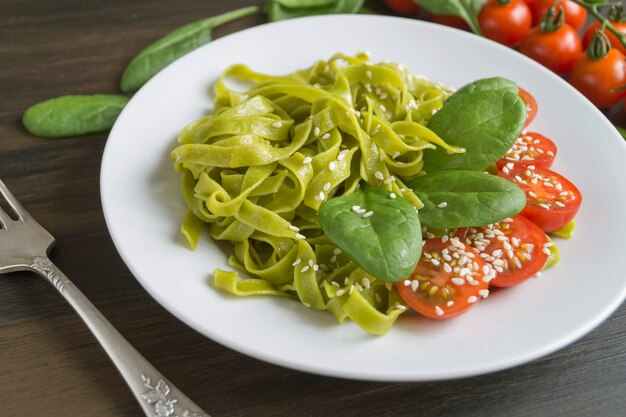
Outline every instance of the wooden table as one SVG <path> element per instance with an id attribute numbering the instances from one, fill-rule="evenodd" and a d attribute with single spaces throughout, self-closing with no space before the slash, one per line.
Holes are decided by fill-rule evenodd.
<path id="1" fill-rule="evenodd" d="M 356 382 L 312 375 L 278 367 L 242 355 L 209 340 L 178 321 L 151 298 L 134 279 L 115 250 L 104 223 L 99 194 L 99 167 L 107 134 L 59 140 L 34 138 L 25 132 L 20 121 L 23 111 L 35 102 L 65 94 L 115 93 L 122 69 L 137 52 L 155 38 L 187 22 L 262 1 L 158 0 L 135 2 L 120 0 L 2 0 L 0 7 L 0 176 L 32 214 L 59 240 L 52 258 L 60 267 L 143 355 L 213 416 L 501 416 L 626 416 L 626 304 L 601 326 L 571 346 L 531 364 L 489 375 L 452 381 L 427 383 L 384 383 Z M 141 411 L 112 364 L 74 312 L 44 280 L 28 273 L 3 276 L 0 280 L 0 413 L 4 416 L 141 416 Z M 246 18 L 217 30 L 217 36 L 264 22 L 263 16 Z M 590 277 L 600 286 L 602 277 Z M 376 1 L 368 5 L 384 10 Z"/>

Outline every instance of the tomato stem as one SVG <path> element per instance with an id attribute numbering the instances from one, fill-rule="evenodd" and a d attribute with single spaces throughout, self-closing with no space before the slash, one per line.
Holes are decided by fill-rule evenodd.
<path id="1" fill-rule="evenodd" d="M 562 27 L 565 21 L 565 17 L 562 6 L 557 9 L 558 1 L 560 0 L 556 0 L 553 4 L 545 13 L 542 17 L 540 21 L 539 26 L 541 31 L 546 33 L 553 32 L 557 30 Z"/>
<path id="2" fill-rule="evenodd" d="M 598 60 L 606 56 L 609 52 L 611 48 L 610 42 L 606 34 L 604 33 L 606 24 L 603 22 L 601 29 L 596 29 L 591 41 L 588 47 L 587 52 L 587 56 L 592 60 Z"/>
<path id="3" fill-rule="evenodd" d="M 597 3 L 591 4 L 586 1 L 580 0 L 570 0 L 574 3 L 584 8 L 598 21 L 603 24 L 606 22 L 606 28 L 612 33 L 619 39 L 621 44 L 626 48 L 626 35 L 617 30 L 605 16 L 603 16 L 599 9 L 602 7 L 610 6 L 614 4 L 609 2 L 604 1 L 601 3 Z"/>

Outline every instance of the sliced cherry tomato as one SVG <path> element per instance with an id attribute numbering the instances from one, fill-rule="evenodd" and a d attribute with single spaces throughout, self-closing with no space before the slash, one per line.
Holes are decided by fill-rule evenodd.
<path id="1" fill-rule="evenodd" d="M 565 15 L 565 22 L 577 31 L 581 29 L 584 25 L 587 17 L 587 12 L 584 8 L 569 0 L 560 0 L 558 7 L 562 7 Z M 550 7 L 554 4 L 555 0 L 536 0 L 531 10 L 533 17 L 533 24 L 536 24 Z"/>
<path id="2" fill-rule="evenodd" d="M 434 319 L 448 319 L 459 315 L 470 309 L 478 299 L 487 297 L 489 293 L 484 271 L 485 263 L 475 251 L 455 237 L 450 238 L 446 235 L 442 238 L 433 238 L 426 240 L 422 250 L 422 255 L 413 273 L 408 279 L 396 283 L 399 292 L 404 301 L 419 313 Z"/>
<path id="3" fill-rule="evenodd" d="M 463 19 L 456 16 L 450 15 L 445 15 L 431 14 L 431 20 L 436 23 L 464 30 L 468 30 L 470 28 L 467 24 Z"/>
<path id="4" fill-rule="evenodd" d="M 514 166 L 527 167 L 532 165 L 537 167 L 546 168 L 550 168 L 554 161 L 556 155 L 557 149 L 556 145 L 548 138 L 538 133 L 532 132 L 527 133 L 522 133 L 513 146 L 504 157 L 495 162 L 499 170 L 510 170 Z"/>
<path id="5" fill-rule="evenodd" d="M 526 127 L 533 121 L 536 115 L 538 110 L 538 106 L 536 101 L 532 94 L 531 94 L 526 90 L 518 86 L 518 94 L 526 104 L 527 112 L 527 118 L 525 124 Z"/>
<path id="6" fill-rule="evenodd" d="M 507 172 L 502 171 L 497 175 L 518 185 L 526 195 L 527 204 L 520 214 L 534 223 L 547 233 L 558 230 L 574 218 L 582 202 L 582 197 L 580 192 L 574 184 L 559 174 L 550 170 L 532 166 L 526 167 L 514 167 Z"/>
<path id="7" fill-rule="evenodd" d="M 419 6 L 415 4 L 412 0 L 384 0 L 386 5 L 393 11 L 399 14 L 408 15 L 415 14 L 420 10 Z"/>
<path id="8" fill-rule="evenodd" d="M 549 252 L 547 235 L 536 225 L 520 215 L 517 215 L 494 224 L 478 227 L 465 228 L 457 230 L 456 235 L 478 252 L 481 259 L 485 261 L 495 274 L 495 278 L 491 279 L 490 284 L 499 287 L 509 287 L 520 283 L 537 274 L 544 266 L 548 258 Z"/>
<path id="9" fill-rule="evenodd" d="M 608 37 L 598 30 L 592 39 L 589 49 L 576 60 L 571 70 L 569 80 L 572 85 L 582 93 L 596 106 L 602 109 L 610 107 L 618 103 L 624 96 L 625 92 L 622 88 L 626 83 L 626 66 L 624 55 L 618 50 L 611 47 Z"/>
<path id="10" fill-rule="evenodd" d="M 522 0 L 511 0 L 507 3 L 503 3 L 498 0 L 489 0 L 482 8 L 478 16 L 478 22 L 484 36 L 497 42 L 511 47 L 519 44 L 531 28 L 532 19 L 530 10 L 526 3 Z"/>
<path id="11" fill-rule="evenodd" d="M 526 37 L 520 44 L 519 51 L 535 60 L 559 75 L 565 74 L 569 72 L 574 62 L 578 57 L 582 51 L 582 45 L 578 33 L 570 25 L 564 24 L 557 29 L 552 31 L 544 31 L 538 26 L 531 29 Z"/>

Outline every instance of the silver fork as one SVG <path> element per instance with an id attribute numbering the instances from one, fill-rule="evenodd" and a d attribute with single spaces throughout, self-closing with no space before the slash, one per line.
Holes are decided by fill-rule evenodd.
<path id="1" fill-rule="evenodd" d="M 0 179 L 0 194 L 8 203 L 13 213 L 9 213 L 0 207 L 0 274 L 18 271 L 33 271 L 47 279 L 76 311 L 100 343 L 123 377 L 146 415 L 150 417 L 210 417 L 203 411 L 176 387 L 172 384 L 137 351 L 130 344 L 95 307 L 73 283 L 50 261 L 47 255 L 55 243 L 54 237 L 35 221 L 10 192 Z"/>

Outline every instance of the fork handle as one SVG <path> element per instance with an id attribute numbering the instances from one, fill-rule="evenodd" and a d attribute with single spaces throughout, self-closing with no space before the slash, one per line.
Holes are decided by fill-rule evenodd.
<path id="1" fill-rule="evenodd" d="M 134 348 L 95 307 L 79 289 L 71 282 L 67 276 L 46 257 L 37 257 L 31 266 L 32 270 L 45 277 L 72 306 L 95 336 L 123 377 L 146 415 L 150 417 L 210 417 L 181 391 L 169 381 Z"/>

